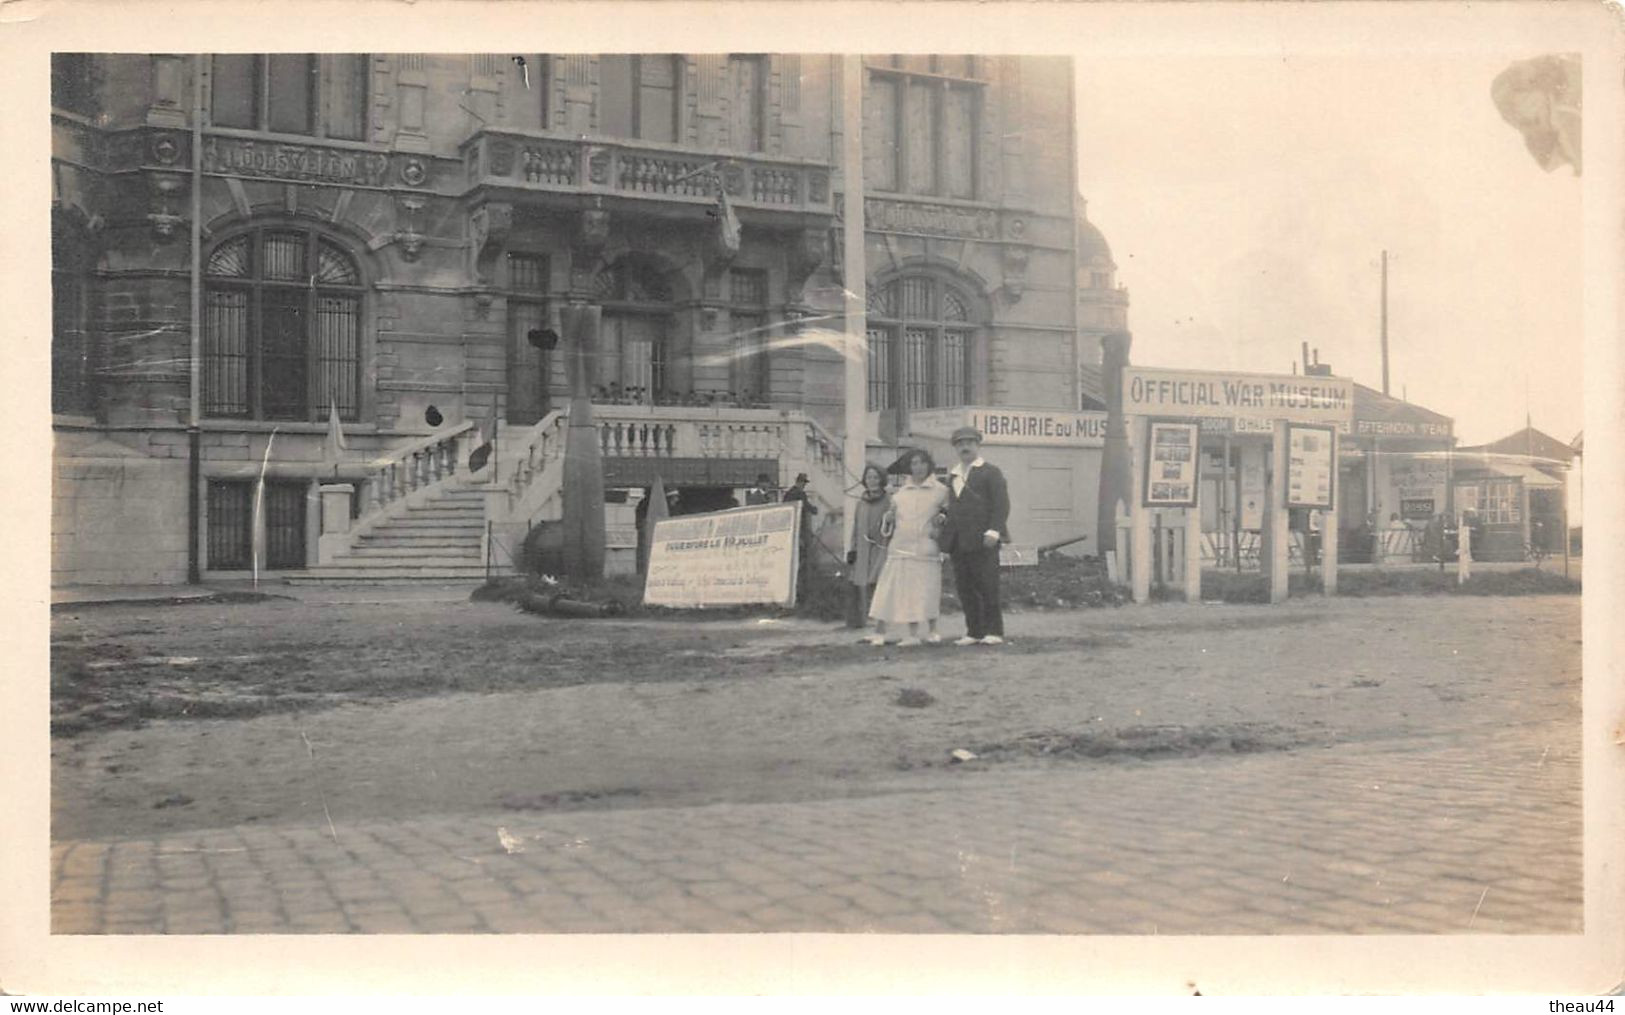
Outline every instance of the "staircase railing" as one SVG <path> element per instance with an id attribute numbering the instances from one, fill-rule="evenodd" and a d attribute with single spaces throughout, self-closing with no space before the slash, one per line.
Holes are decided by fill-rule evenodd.
<path id="1" fill-rule="evenodd" d="M 555 410 L 532 426 L 523 430 L 506 429 L 500 441 L 499 461 L 493 464 L 496 470 L 494 477 L 485 488 L 485 525 L 482 537 L 482 557 L 487 563 L 487 571 L 506 571 L 516 565 L 528 531 L 561 488 L 566 414 Z"/>
<path id="2" fill-rule="evenodd" d="M 365 478 L 366 509 L 358 521 L 363 524 L 395 508 L 400 502 L 425 497 L 442 484 L 456 476 L 464 458 L 463 451 L 474 428 L 473 421 L 465 421 L 455 426 L 409 443 L 372 462 Z"/>

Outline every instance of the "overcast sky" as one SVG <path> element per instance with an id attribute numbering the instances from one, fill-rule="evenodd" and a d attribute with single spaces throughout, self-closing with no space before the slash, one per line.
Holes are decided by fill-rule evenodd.
<path id="1" fill-rule="evenodd" d="M 1200 58 L 1078 59 L 1079 182 L 1092 220 L 1105 232 L 1129 295 L 1134 362 L 1138 365 L 1287 373 L 1306 339 L 1335 372 L 1380 390 L 1380 255 L 1389 250 L 1390 393 L 1452 417 L 1462 443 L 1484 443 L 1523 427 L 1527 405 L 1536 427 L 1566 442 L 1582 428 L 1581 181 L 1567 166 L 1548 173 L 1539 168 L 1490 101 L 1490 82 L 1507 63 L 1536 53 L 1508 53 L 1505 59 Z"/>

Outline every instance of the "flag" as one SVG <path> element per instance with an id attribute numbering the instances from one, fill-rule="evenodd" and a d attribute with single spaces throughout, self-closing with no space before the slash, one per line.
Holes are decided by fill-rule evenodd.
<path id="1" fill-rule="evenodd" d="M 335 400 L 330 400 L 329 424 L 327 434 L 326 456 L 334 465 L 336 470 L 338 464 L 343 460 L 347 445 L 343 433 Z"/>
<path id="2" fill-rule="evenodd" d="M 741 227 L 727 194 L 726 188 L 719 175 L 717 182 L 719 211 L 719 240 L 721 248 L 728 256 L 739 253 Z"/>
<path id="3" fill-rule="evenodd" d="M 661 476 L 657 473 L 649 493 L 647 506 L 644 513 L 643 529 L 640 534 L 638 552 L 639 571 L 646 573 L 651 552 L 656 523 L 669 517 L 666 493 Z"/>

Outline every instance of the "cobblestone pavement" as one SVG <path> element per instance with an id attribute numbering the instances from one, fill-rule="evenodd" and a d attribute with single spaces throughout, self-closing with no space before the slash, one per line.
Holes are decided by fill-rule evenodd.
<path id="1" fill-rule="evenodd" d="M 1581 931 L 1581 824 L 1579 742 L 1573 723 L 1540 722 L 1516 728 L 1267 754 L 1126 763 L 966 764 L 910 791 L 824 801 L 426 819 L 321 827 L 238 827 L 135 840 L 59 842 L 53 848 L 54 933 L 329 933 L 822 931 L 1167 934 L 1560 933 Z M 510 853 L 499 841 L 499 826 L 519 849 Z"/>

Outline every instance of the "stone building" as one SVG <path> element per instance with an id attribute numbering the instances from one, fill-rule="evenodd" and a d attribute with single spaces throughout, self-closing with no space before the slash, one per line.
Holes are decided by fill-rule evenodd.
<path id="1" fill-rule="evenodd" d="M 349 580 L 474 577 L 511 564 L 528 537 L 556 517 L 568 379 L 558 338 L 561 305 L 597 304 L 603 316 L 592 388 L 603 451 L 611 560 L 630 560 L 638 495 L 657 475 L 695 510 L 726 504 L 763 473 L 782 485 L 806 471 L 825 520 L 838 518 L 857 467 L 840 456 L 843 419 L 840 58 L 806 54 L 230 54 L 59 54 L 52 60 L 54 582 L 173 582 L 246 573 Z M 1079 315 L 1078 278 L 1110 255 L 1076 199 L 1071 66 L 1063 57 L 882 56 L 866 58 L 863 127 L 871 444 L 877 459 L 909 434 L 909 412 L 978 404 L 1074 409 L 1099 342 Z"/>

